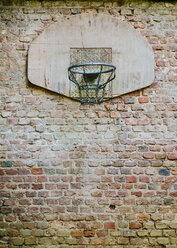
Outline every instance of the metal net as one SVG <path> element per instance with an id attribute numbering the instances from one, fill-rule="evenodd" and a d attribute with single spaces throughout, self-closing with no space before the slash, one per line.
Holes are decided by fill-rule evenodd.
<path id="1" fill-rule="evenodd" d="M 106 85 L 110 82 L 115 78 L 115 72 L 116 68 L 115 66 L 111 64 L 101 63 L 86 63 L 84 64 L 79 64 L 73 65 L 68 68 L 69 79 L 77 86 L 79 91 L 80 101 L 83 104 L 95 104 L 95 103 L 99 104 L 103 102 L 104 101 L 105 91 Z"/>

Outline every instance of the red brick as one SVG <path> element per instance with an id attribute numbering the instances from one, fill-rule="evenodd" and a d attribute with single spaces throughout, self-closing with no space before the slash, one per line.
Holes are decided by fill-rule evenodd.
<path id="1" fill-rule="evenodd" d="M 161 149 L 161 147 L 159 146 L 149 146 L 149 150 L 151 151 L 155 151 L 153 152 L 158 151 L 158 153 Z"/>
<path id="2" fill-rule="evenodd" d="M 104 237 L 108 235 L 108 231 L 106 230 L 101 230 L 97 231 L 97 236 L 100 237 Z"/>
<path id="3" fill-rule="evenodd" d="M 7 175 L 17 175 L 18 174 L 16 169 L 9 169 L 5 170 Z"/>
<path id="4" fill-rule="evenodd" d="M 12 213 L 12 207 L 1 207 L 1 213 L 5 215 Z M 15 210 L 13 209 L 14 214 L 15 212 Z"/>
<path id="5" fill-rule="evenodd" d="M 146 214 L 140 214 L 140 216 L 139 214 L 137 218 L 139 222 L 140 221 L 144 221 L 142 222 L 147 221 L 150 219 L 150 215 Z"/>
<path id="6" fill-rule="evenodd" d="M 95 191 L 97 192 L 93 192 L 90 194 L 94 197 L 102 197 L 102 192 L 100 191 Z"/>
<path id="7" fill-rule="evenodd" d="M 14 188 L 12 184 L 12 186 L 8 184 L 8 185 L 5 186 L 10 189 L 14 189 L 18 187 L 15 185 L 14 184 Z M 4 189 L 5 185 L 4 184 L 0 184 L 0 190 Z"/>
<path id="8" fill-rule="evenodd" d="M 120 113 L 118 112 L 113 111 L 111 112 L 110 113 L 110 117 L 112 118 L 116 118 L 120 117 Z"/>
<path id="9" fill-rule="evenodd" d="M 136 183 L 137 181 L 137 180 L 136 176 L 126 176 L 126 182 L 129 183 Z"/>
<path id="10" fill-rule="evenodd" d="M 122 189 L 132 189 L 133 187 L 133 185 L 128 183 L 124 184 L 126 183 L 122 184 Z"/>
<path id="11" fill-rule="evenodd" d="M 26 193 L 26 197 L 35 197 L 36 195 L 36 191 L 27 191 Z"/>
<path id="12" fill-rule="evenodd" d="M 134 168 L 133 171 L 134 174 L 143 174 L 144 173 L 144 169 L 142 168 Z"/>
<path id="13" fill-rule="evenodd" d="M 71 189 L 81 189 L 81 184 L 79 183 L 71 183 Z M 65 184 L 65 186 L 66 186 L 66 185 Z"/>
<path id="14" fill-rule="evenodd" d="M 159 50 L 163 50 L 165 48 L 161 45 L 155 45 L 157 46 L 153 46 L 153 49 L 154 51 Z"/>
<path id="15" fill-rule="evenodd" d="M 154 153 L 144 153 L 143 156 L 144 158 L 149 159 L 154 159 Z"/>
<path id="16" fill-rule="evenodd" d="M 71 176 L 63 176 L 62 179 L 63 182 L 72 182 L 73 181 L 73 177 Z"/>
<path id="17" fill-rule="evenodd" d="M 40 190 L 43 189 L 43 185 L 41 184 L 32 184 L 32 189 L 36 190 Z"/>
<path id="18" fill-rule="evenodd" d="M 1 176 L 0 179 L 1 182 L 10 182 L 11 181 L 11 177 L 3 176 Z M 13 178 L 14 180 L 14 177 Z"/>
<path id="19" fill-rule="evenodd" d="M 142 227 L 141 223 L 137 222 L 130 222 L 129 227 L 131 229 L 140 229 Z"/>
<path id="20" fill-rule="evenodd" d="M 139 180 L 140 182 L 149 183 L 150 181 L 149 177 L 147 176 L 139 176 Z"/>
<path id="21" fill-rule="evenodd" d="M 24 179 L 25 182 L 36 182 L 36 176 L 25 176 Z"/>
<path id="22" fill-rule="evenodd" d="M 138 99 L 139 103 L 148 103 L 149 102 L 149 98 L 147 97 L 139 97 Z"/>
<path id="23" fill-rule="evenodd" d="M 126 125 L 130 125 L 134 126 L 137 125 L 137 120 L 135 119 L 126 119 Z"/>
<path id="24" fill-rule="evenodd" d="M 161 67 L 165 67 L 166 65 L 166 61 L 159 60 L 156 62 L 156 66 Z"/>
<path id="25" fill-rule="evenodd" d="M 44 200 L 42 199 L 33 199 L 33 205 L 44 205 Z"/>
<path id="26" fill-rule="evenodd" d="M 38 197 L 48 197 L 49 196 L 49 192 L 47 191 L 39 191 L 38 193 Z M 51 196 L 53 196 L 52 193 Z"/>
<path id="27" fill-rule="evenodd" d="M 165 190 L 169 189 L 169 184 L 167 183 L 163 184 L 161 186 L 162 191 L 163 190 Z"/>
<path id="28" fill-rule="evenodd" d="M 165 178 L 165 182 L 169 183 L 173 183 L 177 181 L 177 177 L 173 176 Z"/>
<path id="29" fill-rule="evenodd" d="M 6 199 L 8 200 L 4 200 L 3 205 L 6 206 L 11 206 L 15 205 L 15 201 L 14 200 Z"/>
<path id="30" fill-rule="evenodd" d="M 142 196 L 142 192 L 140 191 L 135 191 L 130 193 L 132 194 L 130 195 L 136 195 L 134 196 L 141 197 Z"/>
<path id="31" fill-rule="evenodd" d="M 42 168 L 33 168 L 32 170 L 31 168 L 31 173 L 34 175 L 39 175 L 43 174 L 43 172 Z"/>
<path id="32" fill-rule="evenodd" d="M 170 195 L 172 197 L 177 197 L 177 191 L 173 192 L 171 192 Z"/>
<path id="33" fill-rule="evenodd" d="M 173 152 L 174 151 L 174 147 L 169 146 L 165 146 L 164 148 L 163 146 L 163 151 L 166 152 Z"/>
<path id="34" fill-rule="evenodd" d="M 177 152 L 175 153 L 169 153 L 167 156 L 169 160 L 177 160 Z"/>
<path id="35" fill-rule="evenodd" d="M 120 189 L 121 188 L 121 184 L 119 183 L 110 183 L 109 185 L 109 189 Z"/>
<path id="36" fill-rule="evenodd" d="M 101 178 L 101 182 L 106 182 L 104 183 L 112 182 L 113 178 L 112 180 L 112 176 L 102 176 Z"/>
<path id="37" fill-rule="evenodd" d="M 81 230 L 73 230 L 71 233 L 72 236 L 75 237 L 82 237 L 83 235 L 83 231 Z"/>
<path id="38" fill-rule="evenodd" d="M 118 191 L 117 195 L 120 197 L 124 197 L 128 196 L 128 192 L 126 191 Z"/>
<path id="39" fill-rule="evenodd" d="M 171 111 L 177 111 L 177 104 L 170 104 L 172 105 L 168 105 L 168 110 Z M 173 78 L 175 79 L 175 82 L 177 80 L 177 76 Z M 173 80 L 173 79 L 172 78 L 172 80 Z"/>
<path id="40" fill-rule="evenodd" d="M 93 230 L 85 230 L 84 232 L 84 236 L 87 237 L 93 237 L 95 235 L 95 231 Z"/>
<path id="41" fill-rule="evenodd" d="M 62 191 L 52 191 L 51 193 L 51 197 L 57 197 L 62 196 Z M 48 194 L 50 192 L 45 192 Z"/>
<path id="42" fill-rule="evenodd" d="M 116 197 L 117 194 L 116 191 L 105 191 L 105 196 L 108 197 Z"/>
<path id="43" fill-rule="evenodd" d="M 139 205 L 149 205 L 149 201 L 145 198 L 139 198 L 138 200 L 137 198 L 136 204 Z"/>
<path id="44" fill-rule="evenodd" d="M 107 229 L 115 229 L 115 222 L 108 222 L 104 223 L 104 228 Z"/>
<path id="45" fill-rule="evenodd" d="M 21 189 L 29 189 L 30 188 L 30 184 L 20 184 L 17 186 Z"/>
<path id="46" fill-rule="evenodd" d="M 56 199 L 48 199 L 50 198 L 46 199 L 47 204 L 50 205 L 58 205 L 58 200 Z"/>
<path id="47" fill-rule="evenodd" d="M 45 184 L 45 189 L 48 190 L 53 190 L 57 189 L 57 185 L 55 184 Z"/>
<path id="48" fill-rule="evenodd" d="M 31 203 L 29 199 L 23 199 L 19 201 L 19 205 L 30 205 Z"/>
<path id="49" fill-rule="evenodd" d="M 68 198 L 64 197 L 66 198 L 60 198 L 59 200 L 59 204 L 62 205 L 70 205 L 71 201 L 71 200 L 72 199 Z"/>
<path id="50" fill-rule="evenodd" d="M 139 119 L 137 123 L 137 125 L 148 125 L 150 123 L 149 119 Z"/>
<path id="51" fill-rule="evenodd" d="M 37 178 L 37 182 L 47 182 L 48 180 L 49 179 L 45 176 L 40 176 L 38 177 Z"/>
<path id="52" fill-rule="evenodd" d="M 151 37 L 149 38 L 148 39 L 149 43 L 152 44 L 158 44 L 158 38 L 156 37 Z"/>
<path id="53" fill-rule="evenodd" d="M 132 205 L 130 206 L 135 205 L 135 199 L 131 198 L 127 198 L 127 196 L 124 200 L 124 205 Z"/>
<path id="54" fill-rule="evenodd" d="M 155 158 L 160 160 L 161 159 L 165 159 L 166 158 L 166 154 L 164 153 L 157 153 L 159 154 L 155 154 Z"/>
<path id="55" fill-rule="evenodd" d="M 171 172 L 172 175 L 177 175 L 177 169 L 172 169 Z"/>
<path id="56" fill-rule="evenodd" d="M 98 217 L 98 219 L 103 221 L 108 220 L 109 220 L 109 216 L 106 214 L 107 215 L 103 214 L 99 214 Z M 93 219 L 93 216 L 92 217 Z"/>
<path id="57" fill-rule="evenodd" d="M 26 175 L 30 174 L 30 170 L 23 168 L 19 168 L 18 170 L 18 174 L 21 175 Z"/>

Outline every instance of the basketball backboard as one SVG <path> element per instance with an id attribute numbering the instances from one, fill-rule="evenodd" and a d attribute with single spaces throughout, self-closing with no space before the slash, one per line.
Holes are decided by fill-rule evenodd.
<path id="1" fill-rule="evenodd" d="M 104 63 L 110 63 L 116 66 L 116 77 L 106 90 L 107 92 L 107 98 L 111 98 L 137 90 L 148 86 L 153 82 L 154 76 L 154 58 L 153 51 L 145 38 L 128 23 L 110 15 L 100 14 L 82 14 L 69 17 L 62 17 L 57 23 L 53 24 L 41 33 L 30 45 L 28 56 L 28 78 L 31 83 L 74 99 L 79 99 L 79 94 L 73 83 L 68 79 L 68 68 L 71 64 L 97 62 Z"/>

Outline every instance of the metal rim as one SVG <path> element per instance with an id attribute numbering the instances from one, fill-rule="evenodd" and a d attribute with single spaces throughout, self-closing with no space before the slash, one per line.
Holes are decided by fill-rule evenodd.
<path id="1" fill-rule="evenodd" d="M 84 63 L 82 64 L 76 64 L 69 67 L 68 70 L 69 71 L 73 73 L 82 74 L 93 74 L 106 73 L 114 71 L 117 68 L 114 65 L 105 63 Z M 102 66 L 100 67 L 107 66 L 111 68 L 107 70 L 104 70 L 92 71 L 86 72 L 83 67 L 83 70 L 75 70 L 75 68 L 87 66 L 93 66 L 95 65 Z"/>

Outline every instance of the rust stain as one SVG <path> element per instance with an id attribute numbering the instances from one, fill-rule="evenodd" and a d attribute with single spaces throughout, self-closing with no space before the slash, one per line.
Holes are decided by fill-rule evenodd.
<path id="1" fill-rule="evenodd" d="M 44 57 L 44 84 L 45 88 L 49 88 L 47 86 L 46 73 L 46 66 L 47 60 L 46 56 L 46 52 L 44 49 L 43 53 Z"/>
<path id="2" fill-rule="evenodd" d="M 139 31 L 137 30 L 135 30 L 136 37 L 137 39 L 140 35 Z"/>
<path id="3" fill-rule="evenodd" d="M 44 82 L 45 88 L 47 88 L 46 75 L 45 71 L 44 73 Z"/>

